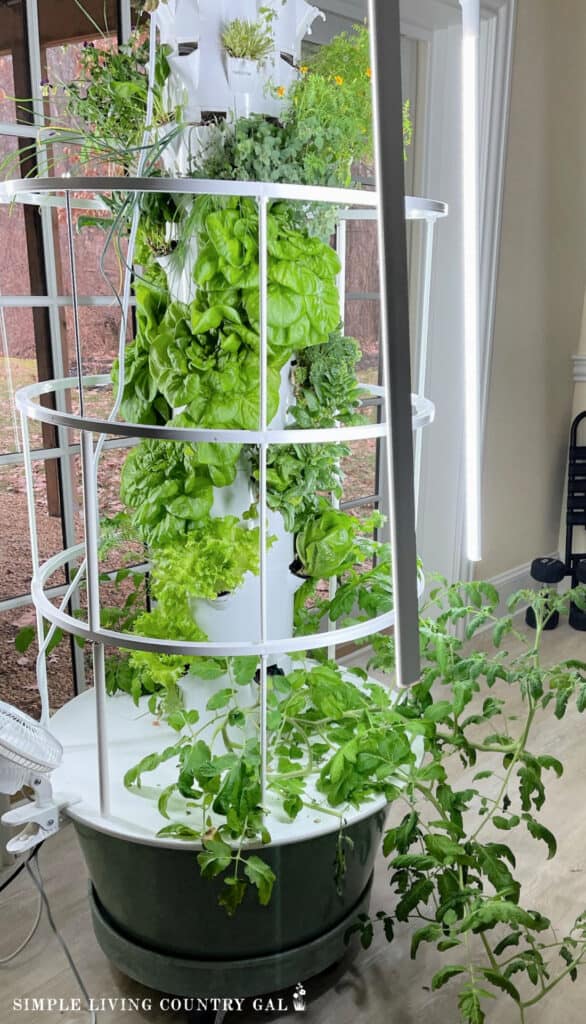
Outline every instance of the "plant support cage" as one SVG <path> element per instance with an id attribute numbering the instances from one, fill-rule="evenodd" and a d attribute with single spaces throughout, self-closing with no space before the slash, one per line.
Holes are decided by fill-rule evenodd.
<path id="1" fill-rule="evenodd" d="M 418 728 L 398 726 L 394 703 L 419 674 L 418 602 L 425 584 L 416 559 L 415 492 L 420 487 L 422 431 L 435 417 L 425 393 L 434 224 L 448 212 L 443 203 L 403 197 L 398 3 L 371 3 L 370 59 L 363 53 L 362 92 L 372 74 L 378 191 L 189 177 L 192 148 L 213 132 L 201 113 L 216 101 L 227 120 L 260 112 L 268 116 L 302 70 L 282 56 L 300 53 L 301 38 L 320 12 L 301 0 L 268 5 L 276 45 L 262 77 L 282 76 L 274 94 L 224 66 L 215 5 L 174 2 L 155 10 L 149 44 L 149 83 L 140 156 L 125 177 L 43 178 L 0 185 L 0 199 L 59 210 L 68 247 L 76 376 L 34 384 L 19 391 L 33 564 L 32 590 L 39 644 L 37 674 L 43 719 L 64 752 L 51 780 L 60 789 L 52 802 L 73 821 L 91 877 L 90 904 L 96 937 L 107 956 L 128 975 L 154 988 L 180 995 L 261 994 L 305 980 L 343 957 L 354 922 L 368 907 L 373 869 L 388 802 L 401 790 L 401 769 L 421 756 Z M 382 382 L 359 385 L 355 372 L 360 347 L 343 333 L 349 221 L 376 221 L 379 241 Z M 76 520 L 78 542 L 43 561 L 36 517 L 31 421 L 57 431 L 62 461 L 80 459 L 82 511 Z M 85 374 L 82 307 L 94 301 L 80 290 L 86 268 L 76 256 L 76 229 L 100 222 L 107 234 L 99 268 L 120 314 L 118 357 L 111 376 Z M 47 659 L 60 634 L 73 636 L 91 657 L 94 684 L 50 716 Z M 411 395 L 404 219 L 424 225 L 418 378 L 419 394 Z M 380 470 L 374 515 L 364 519 L 341 506 L 344 457 L 365 443 L 375 447 Z M 348 646 L 392 633 L 397 689 L 390 691 L 343 658 Z M 160 137 L 152 123 L 157 33 L 168 54 L 167 119 Z M 121 517 L 103 518 L 99 502 L 114 450 L 123 461 L 120 478 Z M 168 177 L 145 176 L 145 152 L 153 146 Z M 108 607 L 112 584 L 122 585 L 124 606 Z M 105 269 L 109 246 L 119 269 L 115 285 Z M 174 125 L 177 94 L 188 104 Z"/>
<path id="2" fill-rule="evenodd" d="M 360 425 L 304 429 L 288 424 L 281 413 L 287 402 L 286 374 L 280 374 L 280 414 L 268 420 L 269 291 L 269 218 L 273 205 L 284 201 L 306 211 L 318 204 L 335 212 L 341 284 L 345 279 L 346 226 L 350 220 L 377 220 L 379 199 L 375 192 L 256 183 L 176 179 L 72 178 L 11 182 L 2 186 L 3 199 L 64 208 L 71 266 L 73 320 L 78 376 L 26 386 L 16 396 L 22 423 L 34 570 L 32 590 L 41 641 L 37 665 L 43 724 L 50 720 L 46 659 L 55 629 L 71 634 L 92 647 L 94 685 L 51 717 L 51 729 L 64 747 L 63 765 L 55 772 L 55 784 L 79 798 L 69 809 L 92 873 L 92 911 L 97 935 L 106 953 L 132 976 L 171 992 L 219 992 L 226 978 L 241 991 L 259 992 L 313 974 L 343 953 L 345 930 L 368 898 L 374 854 L 386 803 L 383 796 L 337 814 L 319 807 L 313 778 L 307 784 L 316 799 L 292 822 L 286 821 L 273 800 L 269 783 L 270 673 L 288 671 L 301 654 L 311 666 L 312 653 L 325 648 L 333 661 L 340 646 L 397 627 L 396 608 L 345 627 L 328 620 L 326 629 L 309 635 L 293 635 L 293 590 L 283 590 L 293 549 L 267 501 L 267 460 L 275 447 L 333 445 L 374 440 L 390 453 L 384 504 L 394 518 L 394 535 L 401 540 L 405 510 L 392 501 L 392 473 L 413 485 L 413 465 L 396 467 L 390 437 L 388 359 L 385 384 L 364 386 L 362 404 L 376 413 Z M 128 258 L 120 296 L 120 377 L 115 387 L 109 375 L 83 376 L 83 344 L 74 235 L 76 214 L 103 209 L 103 194 L 125 196 L 135 212 L 145 196 L 155 193 L 185 197 L 235 197 L 253 202 L 258 212 L 259 291 L 258 430 L 200 429 L 123 422 L 119 415 L 124 382 L 124 350 L 130 314 L 132 263 Z M 314 879 L 301 903 L 294 884 L 280 901 L 279 915 L 287 917 L 285 952 L 277 964 L 261 943 L 249 941 L 259 928 L 244 915 L 239 919 L 240 939 L 211 941 L 211 956 L 221 959 L 225 973 L 210 981 L 209 961 L 193 959 L 193 912 L 202 908 L 201 892 L 192 907 L 184 892 L 193 872 L 193 854 L 202 844 L 173 835 L 161 836 L 156 789 L 142 794 L 156 799 L 138 799 L 121 782 L 130 766 L 153 753 L 153 730 L 127 694 L 106 695 L 105 661 L 108 648 L 192 658 L 257 658 L 257 679 L 241 689 L 237 698 L 254 709 L 249 732 L 259 738 L 261 799 L 264 820 L 280 870 Z M 185 444 L 243 445 L 257 453 L 259 570 L 238 609 L 217 601 L 206 622 L 207 641 L 169 640 L 108 628 L 103 623 L 98 472 L 105 443 L 132 448 L 147 438 Z M 83 542 L 40 563 L 29 424 L 32 419 L 61 428 L 79 439 L 83 491 Z M 331 850 L 321 862 L 314 845 L 336 836 L 341 822 L 359 851 L 360 870 L 349 878 L 344 901 L 336 907 L 320 905 L 319 891 L 327 891 L 325 877 L 331 874 Z M 167 939 L 160 918 L 137 921 L 136 900 L 130 896 L 129 876 L 145 886 L 152 871 L 174 877 L 184 913 L 174 907 L 172 932 Z M 427 331 L 433 226 L 447 211 L 444 203 L 407 197 L 405 216 L 424 223 L 427 237 L 423 330 Z M 223 683 L 186 677 L 186 706 L 205 723 L 210 699 Z M 422 395 L 412 395 L 410 429 L 417 437 L 434 419 L 434 405 Z M 55 603 L 46 592 L 53 575 L 66 567 L 72 579 L 63 598 Z M 209 948 L 210 934 L 223 934 L 203 896 L 204 949 Z M 417 643 L 417 620 L 402 619 L 404 645 Z M 320 937 L 307 930 L 307 907 L 313 905 L 320 917 Z M 69 600 L 85 587 L 87 610 L 72 615 Z M 172 742 L 172 731 L 164 724 L 155 735 L 159 752 Z M 426 338 L 420 342 L 419 380 L 425 380 Z M 399 559 L 393 576 L 416 569 Z M 93 397 L 99 397 L 99 413 L 88 412 Z M 337 579 L 329 580 L 329 597 L 336 595 Z M 419 574 L 416 591 L 421 595 L 424 580 Z M 114 906 L 119 917 L 113 922 L 109 913 Z M 176 938 L 184 929 L 184 945 Z"/>
<path id="3" fill-rule="evenodd" d="M 80 194 L 114 192 L 139 196 L 152 192 L 198 196 L 250 197 L 258 203 L 260 264 L 260 430 L 189 429 L 125 423 L 117 419 L 124 380 L 120 381 L 106 419 L 84 415 L 85 390 L 112 390 L 111 375 L 80 376 L 30 385 L 18 391 L 17 406 L 21 411 L 34 566 L 33 597 L 40 619 L 94 644 L 98 710 L 104 686 L 101 648 L 111 646 L 189 656 L 233 657 L 257 654 L 261 664 L 261 693 L 265 689 L 267 662 L 275 656 L 338 646 L 385 630 L 395 625 L 395 610 L 346 629 L 329 629 L 312 637 L 271 637 L 268 625 L 266 455 L 271 445 L 310 445 L 375 440 L 390 441 L 386 386 L 363 385 L 368 402 L 382 408 L 377 423 L 356 426 L 309 429 L 273 428 L 267 422 L 268 287 L 267 216 L 271 202 L 324 203 L 337 209 L 339 250 L 342 257 L 341 281 L 345 275 L 346 224 L 352 220 L 376 220 L 378 199 L 375 192 L 242 182 L 192 181 L 181 179 L 67 179 L 7 182 L 2 186 L 3 198 L 66 208 L 72 279 L 72 302 L 77 367 L 83 367 L 83 348 L 75 254 L 73 211 L 104 209 L 101 201 L 79 198 Z M 260 452 L 259 474 L 260 571 L 258 591 L 260 635 L 255 641 L 183 643 L 132 636 L 101 626 L 99 577 L 99 511 L 97 505 L 97 473 L 105 439 L 120 438 L 122 444 L 132 446 L 141 437 L 189 443 L 249 444 Z M 80 432 L 85 537 L 82 545 L 62 551 L 41 565 L 39 557 L 28 419 Z M 405 203 L 406 220 L 425 222 L 427 233 L 423 303 L 428 318 L 433 225 L 448 212 L 445 203 L 407 196 Z M 99 712 L 97 737 L 100 763 L 99 800 L 101 813 L 107 816 L 109 805 L 106 765 L 108 744 L 104 717 Z M 57 608 L 45 594 L 45 583 L 64 565 L 80 566 Z M 421 394 L 412 396 L 412 430 L 418 434 L 434 420 L 435 406 Z M 51 638 L 45 635 L 38 660 L 43 722 L 50 720 L 45 657 Z M 68 603 L 85 578 L 88 592 L 87 622 L 66 612 Z M 122 310 L 121 336 L 125 337 L 129 313 L 129 287 L 125 286 L 119 299 Z M 427 329 L 423 331 L 421 364 L 425 366 Z M 71 394 L 78 394 L 78 413 L 71 412 Z M 386 507 L 392 505 L 387 481 Z M 55 399 L 55 409 L 45 400 L 49 396 Z M 420 383 L 425 379 L 425 370 L 420 368 Z"/>

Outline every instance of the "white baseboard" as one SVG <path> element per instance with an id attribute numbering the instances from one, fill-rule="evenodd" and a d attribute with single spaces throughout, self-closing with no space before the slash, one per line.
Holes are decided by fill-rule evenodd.
<path id="1" fill-rule="evenodd" d="M 508 600 L 516 593 L 521 590 L 535 588 L 535 582 L 531 577 L 531 562 L 507 571 L 491 579 L 490 583 L 495 586 L 501 597 L 501 601 L 497 611 L 498 615 L 507 615 L 507 604 Z M 527 603 L 520 605 L 515 614 L 526 611 Z M 559 552 L 552 552 L 548 557 L 560 559 Z M 559 589 L 564 590 L 568 586 L 564 580 Z"/>

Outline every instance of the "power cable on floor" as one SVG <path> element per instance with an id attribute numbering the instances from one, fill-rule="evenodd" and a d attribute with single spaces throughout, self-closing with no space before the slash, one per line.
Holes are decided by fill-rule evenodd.
<path id="1" fill-rule="evenodd" d="M 32 939 L 38 928 L 44 907 L 49 924 L 61 947 L 85 1001 L 87 1011 L 90 1016 L 90 1024 L 96 1024 L 97 1016 L 96 1011 L 91 1008 L 91 999 L 71 954 L 55 923 L 44 885 L 43 879 L 38 860 L 38 855 L 42 844 L 41 842 L 18 867 L 0 886 L 0 894 L 26 869 L 39 895 L 39 905 L 35 922 L 27 937 L 14 952 L 4 958 L 0 959 L 0 967 L 10 962 L 25 949 Z M 33 869 L 33 862 L 38 876 Z"/>
<path id="2" fill-rule="evenodd" d="M 0 894 L 24 871 L 26 862 L 23 860 L 13 873 L 6 879 L 0 884 Z M 28 856 L 32 856 L 32 852 L 31 854 Z"/>
<path id="3" fill-rule="evenodd" d="M 41 920 L 43 907 L 43 902 L 39 894 L 36 917 L 31 929 L 25 938 L 16 949 L 6 956 L 0 958 L 0 967 L 5 966 L 10 963 L 23 951 L 33 938 L 39 926 Z M 37 854 L 39 847 L 28 855 L 17 868 L 0 886 L 0 894 L 21 875 L 30 862 Z"/>

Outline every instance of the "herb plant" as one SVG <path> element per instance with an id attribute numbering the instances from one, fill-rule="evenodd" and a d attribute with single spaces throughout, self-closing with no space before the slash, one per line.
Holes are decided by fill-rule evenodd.
<path id="1" fill-rule="evenodd" d="M 228 22 L 222 32 L 221 38 L 224 48 L 229 56 L 238 59 L 247 59 L 261 63 L 265 61 L 274 50 L 274 39 L 269 15 L 274 15 L 273 10 L 265 8 L 261 10 L 261 17 L 255 22 L 237 18 Z"/>
<path id="2" fill-rule="evenodd" d="M 324 344 L 309 347 L 295 354 L 293 373 L 295 401 L 288 411 L 295 427 L 306 428 L 332 427 L 337 423 L 345 425 L 358 424 L 364 420 L 358 412 L 363 393 L 356 380 L 356 365 L 360 357 L 359 345 L 354 339 L 346 337 L 337 329 Z M 317 517 L 322 499 L 341 499 L 343 492 L 342 459 L 352 453 L 349 447 L 339 443 L 328 444 L 271 446 L 267 459 L 267 495 L 269 507 L 283 515 L 288 531 L 298 533 L 309 520 Z M 249 450 L 247 454 L 253 469 L 253 477 L 258 482 L 258 458 L 255 450 Z"/>
<path id="3" fill-rule="evenodd" d="M 269 450 L 267 458 L 267 501 L 269 508 L 282 514 L 288 532 L 298 532 L 309 519 L 317 515 L 323 497 L 341 498 L 343 491 L 343 475 L 340 460 L 351 452 L 347 446 L 338 444 L 297 444 L 274 446 Z M 258 483 L 258 455 L 248 451 L 254 481 Z"/>

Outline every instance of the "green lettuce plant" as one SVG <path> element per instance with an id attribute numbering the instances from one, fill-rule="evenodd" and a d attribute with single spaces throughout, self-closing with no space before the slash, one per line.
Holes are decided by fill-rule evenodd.
<path id="1" fill-rule="evenodd" d="M 126 346 L 124 364 L 124 385 L 122 397 L 121 414 L 129 422 L 144 424 L 165 424 L 172 416 L 172 409 L 158 388 L 150 371 L 149 360 L 150 347 L 160 328 L 169 304 L 169 298 L 164 280 L 159 273 L 157 281 L 144 278 L 134 283 L 137 328 L 133 341 Z M 117 387 L 119 382 L 119 367 L 116 359 L 112 371 L 113 384 Z"/>
<path id="2" fill-rule="evenodd" d="M 151 546 L 160 546 L 185 539 L 194 528 L 208 521 L 213 502 L 213 484 L 210 467 L 201 461 L 201 456 L 197 447 L 179 442 L 146 439 L 139 443 L 129 454 L 122 468 L 120 493 L 123 501 L 132 511 L 131 518 L 134 529 L 143 542 Z"/>
<path id="3" fill-rule="evenodd" d="M 357 624 L 388 613 L 393 607 L 392 563 L 390 545 L 373 539 L 367 532 L 380 527 L 382 518 L 374 516 L 361 525 L 366 535 L 356 535 L 353 558 L 337 575 L 337 586 L 334 594 L 325 596 L 318 592 L 319 582 L 317 578 L 309 578 L 295 595 L 295 635 L 315 634 L 326 622 L 333 622 L 340 628 Z M 318 651 L 315 656 L 322 659 L 325 655 L 325 651 Z"/>
<path id="4" fill-rule="evenodd" d="M 214 599 L 221 594 L 237 590 L 247 573 L 259 574 L 260 546 L 259 528 L 239 521 L 235 516 L 205 518 L 203 524 L 184 533 L 179 544 L 173 535 L 166 543 L 161 542 L 151 550 L 150 587 L 152 609 L 139 613 L 133 601 L 133 617 L 126 622 L 128 632 L 157 639 L 196 642 L 206 641 L 206 635 L 198 625 L 193 609 L 193 598 Z M 153 695 L 167 711 L 177 707 L 178 697 L 177 683 L 189 669 L 206 678 L 216 678 L 226 670 L 226 659 L 206 659 L 133 650 L 128 655 L 109 664 L 108 687 L 110 694 L 120 690 L 131 694 L 136 702 L 143 695 Z M 118 628 L 124 628 L 124 623 L 118 623 Z"/>
<path id="5" fill-rule="evenodd" d="M 291 225 L 289 207 L 281 203 L 273 203 L 268 218 L 268 339 L 270 354 L 279 368 L 297 351 L 326 342 L 339 323 L 340 313 L 336 279 L 340 271 L 340 261 L 330 246 Z M 195 280 L 199 288 L 197 310 L 220 304 L 243 306 L 251 327 L 258 332 L 260 325 L 259 263 L 258 250 L 258 210 L 255 202 L 248 199 L 230 199 L 204 219 L 202 235 L 202 250 L 195 269 Z"/>
<path id="6" fill-rule="evenodd" d="M 192 597 L 214 599 L 219 595 L 234 591 L 242 582 L 247 571 L 258 576 L 260 554 L 259 529 L 242 523 L 234 515 L 221 518 L 210 518 L 203 527 L 191 530 L 181 546 L 172 544 L 157 550 L 153 572 L 153 579 L 158 599 L 166 604 L 173 605 L 185 595 Z"/>
<path id="7" fill-rule="evenodd" d="M 328 507 L 323 508 L 319 515 L 305 524 L 296 536 L 296 548 L 304 575 L 318 579 L 326 579 L 338 575 L 355 562 L 358 554 L 355 541 L 361 522 L 347 513 Z"/>
<path id="8" fill-rule="evenodd" d="M 168 422 L 174 411 L 181 410 L 181 417 L 173 422 L 185 426 L 258 429 L 260 409 L 259 333 L 260 329 L 258 210 L 254 201 L 242 199 L 214 202 L 197 200 L 199 256 L 194 273 L 197 292 L 191 305 L 169 301 L 166 291 L 146 281 L 137 286 L 138 331 L 135 340 L 127 347 L 123 414 L 140 422 Z M 276 203 L 269 213 L 268 312 L 268 419 L 275 417 L 279 402 L 280 370 L 293 354 L 309 346 L 324 344 L 337 327 L 340 315 L 336 279 L 341 264 L 331 247 L 291 226 L 287 208 Z"/>

